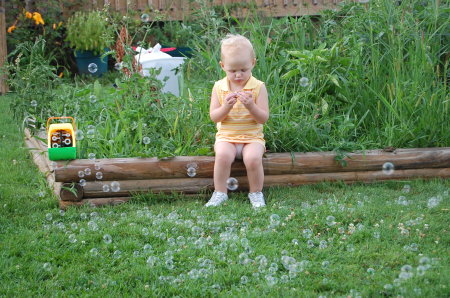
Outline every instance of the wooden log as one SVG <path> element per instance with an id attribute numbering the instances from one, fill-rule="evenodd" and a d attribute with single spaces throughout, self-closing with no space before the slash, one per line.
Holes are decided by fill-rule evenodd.
<path id="1" fill-rule="evenodd" d="M 369 171 L 347 172 L 299 174 L 275 175 L 265 176 L 264 187 L 266 188 L 276 186 L 296 186 L 331 181 L 342 181 L 346 183 L 363 182 L 371 182 L 393 180 L 419 178 L 430 178 L 439 177 L 446 178 L 450 177 L 450 168 L 427 168 L 425 169 L 418 169 L 396 170 L 391 174 L 385 174 L 381 171 Z M 96 182 L 87 182 L 84 188 L 84 198 L 99 198 L 107 196 L 112 197 L 118 197 L 131 196 L 137 193 L 146 193 L 150 192 L 157 193 L 178 193 L 191 194 L 204 192 L 213 190 L 213 180 L 210 178 L 179 178 L 177 179 L 130 180 L 119 181 L 120 185 L 120 190 L 116 192 L 103 192 L 103 184 L 110 184 L 112 181 Z M 247 176 L 236 177 L 239 185 L 237 191 L 247 191 L 249 187 Z"/>
<path id="2" fill-rule="evenodd" d="M 84 195 L 84 190 L 82 186 L 80 184 L 76 183 L 63 183 L 61 187 L 59 195 L 60 199 L 64 201 L 80 201 L 83 199 Z"/>
<path id="3" fill-rule="evenodd" d="M 337 161 L 337 155 L 333 152 L 287 153 L 272 153 L 263 158 L 263 163 L 265 175 L 277 175 L 319 173 L 353 172 L 360 171 L 380 171 L 385 162 L 392 162 L 397 170 L 428 168 L 443 168 L 450 167 L 450 147 L 438 148 L 398 149 L 393 152 L 387 152 L 380 150 L 370 150 L 363 152 L 348 153 L 341 162 Z M 206 156 L 181 156 L 165 160 L 154 158 L 128 158 L 100 159 L 95 162 L 100 166 L 104 180 L 139 180 L 183 178 L 187 178 L 187 165 L 195 163 L 197 166 L 195 178 L 213 178 L 214 157 Z M 87 159 L 58 162 L 55 171 L 55 180 L 61 182 L 79 181 L 78 172 L 89 168 L 92 174 L 82 177 L 88 181 L 96 180 L 94 162 Z M 242 161 L 236 161 L 232 166 L 231 176 L 246 176 L 245 166 Z"/>
<path id="4" fill-rule="evenodd" d="M 50 187 L 53 191 L 56 196 L 59 197 L 62 184 L 61 182 L 56 182 L 54 172 L 52 168 L 51 163 L 48 158 L 47 148 L 46 144 L 32 136 L 29 130 L 26 127 L 24 131 L 25 135 L 25 145 L 28 147 L 33 158 L 33 161 L 37 166 L 41 173 L 45 176 Z"/>
<path id="5" fill-rule="evenodd" d="M 174 193 L 195 194 L 213 189 L 213 178 L 177 178 L 175 179 L 163 179 L 141 180 L 130 180 L 118 181 L 120 185 L 120 190 L 116 192 L 111 191 L 105 192 L 103 190 L 103 185 L 106 184 L 110 185 L 112 181 L 94 182 L 86 182 L 86 184 L 83 188 L 84 194 L 84 198 L 90 198 L 110 196 L 111 197 L 120 196 L 118 197 L 129 196 L 135 193 L 169 193 L 176 192 Z"/>
<path id="6" fill-rule="evenodd" d="M 72 206 L 77 206 L 88 205 L 94 207 L 102 206 L 107 205 L 116 205 L 124 203 L 132 199 L 132 197 L 115 197 L 113 198 L 108 198 L 88 199 L 84 199 L 78 202 L 70 201 L 62 201 L 62 199 L 59 203 L 59 207 L 64 210 Z"/>

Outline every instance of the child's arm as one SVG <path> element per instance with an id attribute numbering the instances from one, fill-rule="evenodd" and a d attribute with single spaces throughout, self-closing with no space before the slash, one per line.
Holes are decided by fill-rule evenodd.
<path id="1" fill-rule="evenodd" d="M 250 92 L 241 92 L 239 98 L 239 99 L 244 105 L 253 117 L 257 123 L 264 124 L 268 120 L 269 116 L 269 112 L 268 95 L 267 90 L 264 83 L 260 89 L 258 97 L 255 103 Z"/>
<path id="2" fill-rule="evenodd" d="M 225 119 L 232 108 L 237 101 L 237 94 L 235 93 L 231 93 L 226 96 L 222 105 L 220 104 L 217 93 L 216 87 L 214 87 L 212 91 L 210 107 L 210 117 L 212 121 L 216 123 L 219 122 L 223 121 Z"/>

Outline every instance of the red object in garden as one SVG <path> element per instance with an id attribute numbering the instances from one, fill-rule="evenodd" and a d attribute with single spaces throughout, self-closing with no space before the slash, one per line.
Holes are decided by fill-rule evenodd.
<path id="1" fill-rule="evenodd" d="M 168 52 L 176 50 L 176 48 L 174 47 L 170 47 L 172 48 L 161 48 L 160 51 L 163 52 Z M 134 46 L 132 48 L 135 52 L 137 47 L 135 46 Z"/>

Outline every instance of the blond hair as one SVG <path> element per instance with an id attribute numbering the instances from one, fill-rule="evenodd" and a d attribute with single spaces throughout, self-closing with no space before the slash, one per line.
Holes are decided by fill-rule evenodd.
<path id="1" fill-rule="evenodd" d="M 253 59 L 256 57 L 254 49 L 252 44 L 249 39 L 242 35 L 238 34 L 227 34 L 226 37 L 221 40 L 221 56 L 222 62 L 224 59 L 224 51 L 225 49 L 229 49 L 235 51 L 241 51 L 246 49 L 250 50 L 251 58 Z"/>

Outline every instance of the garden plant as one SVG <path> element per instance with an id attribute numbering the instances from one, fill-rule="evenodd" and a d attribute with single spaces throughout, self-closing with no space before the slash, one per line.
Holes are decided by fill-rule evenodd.
<path id="1" fill-rule="evenodd" d="M 221 296 L 364 297 L 393 296 L 410 297 L 447 297 L 450 292 L 448 217 L 450 181 L 446 179 L 419 180 L 366 184 L 325 183 L 293 188 L 270 188 L 266 194 L 267 207 L 261 210 L 250 209 L 244 194 L 234 193 L 229 201 L 218 209 L 205 209 L 202 195 L 189 198 L 178 194 L 139 194 L 126 204 L 95 209 L 88 206 L 58 211 L 57 203 L 42 174 L 38 173 L 22 143 L 24 127 L 39 139 L 48 117 L 73 116 L 77 122 L 77 158 L 95 159 L 121 157 L 167 157 L 187 155 L 213 155 L 215 127 L 209 117 L 210 91 L 214 82 L 223 77 L 219 63 L 219 42 L 228 32 L 246 35 L 254 45 L 258 62 L 252 74 L 267 84 L 271 116 L 264 130 L 268 152 L 334 151 L 342 158 L 348 151 L 393 148 L 450 147 L 450 102 L 448 93 L 450 45 L 450 7 L 446 1 L 404 1 L 374 0 L 366 4 L 351 1 L 341 4 L 338 10 L 323 11 L 320 17 L 264 17 L 255 12 L 242 19 L 234 18 L 227 7 L 200 6 L 191 19 L 167 24 L 159 37 L 154 32 L 157 25 L 130 8 L 128 16 L 119 17 L 105 8 L 111 28 L 117 31 L 126 26 L 134 45 L 147 48 L 160 40 L 176 38 L 193 50 L 193 57 L 187 59 L 182 68 L 184 83 L 179 97 L 159 92 L 164 83 L 136 72 L 124 73 L 122 67 L 132 70 L 132 46 L 124 45 L 127 55 L 121 64 L 100 78 L 70 75 L 71 69 L 54 46 L 55 38 L 48 35 L 45 13 L 41 16 L 44 24 L 33 24 L 36 34 L 21 41 L 13 35 L 23 29 L 13 29 L 7 36 L 14 41 L 5 69 L 12 92 L 0 100 L 0 149 L 4 156 L 0 163 L 0 240 L 1 264 L 0 296 L 75 295 Z M 64 42 L 65 24 L 55 23 L 59 42 Z M 24 13 L 20 20 L 30 21 Z"/>

